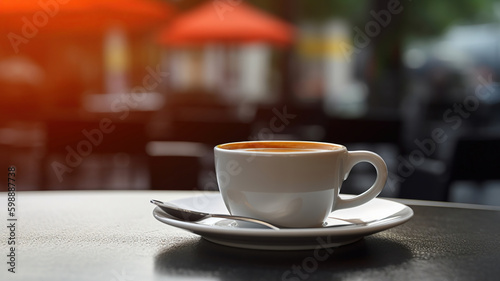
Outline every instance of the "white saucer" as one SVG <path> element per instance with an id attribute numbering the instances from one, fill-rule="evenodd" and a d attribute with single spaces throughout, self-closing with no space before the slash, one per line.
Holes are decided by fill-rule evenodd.
<path id="1" fill-rule="evenodd" d="M 357 207 L 335 211 L 329 217 L 351 220 L 361 220 L 365 222 L 371 222 L 364 225 L 354 225 L 333 227 L 299 228 L 274 230 L 247 223 L 232 220 L 211 218 L 198 222 L 189 222 L 181 221 L 170 216 L 157 207 L 153 211 L 154 218 L 162 222 L 195 233 L 212 242 L 228 246 L 253 249 L 274 250 L 299 250 L 335 247 L 355 242 L 368 235 L 394 227 L 408 221 L 413 215 L 412 209 L 405 205 L 392 201 L 376 198 L 365 204 Z M 169 201 L 180 207 L 205 212 L 224 214 L 229 214 L 219 193 L 209 195 L 192 197 Z M 343 224 L 346 222 L 329 219 L 328 224 Z M 344 198 L 352 197 L 352 195 L 340 195 Z"/>

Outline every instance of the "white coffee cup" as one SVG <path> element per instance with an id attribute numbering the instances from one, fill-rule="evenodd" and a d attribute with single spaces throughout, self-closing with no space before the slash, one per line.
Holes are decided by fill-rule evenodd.
<path id="1" fill-rule="evenodd" d="M 232 215 L 245 216 L 264 220 L 281 227 L 317 227 L 321 225 L 332 211 L 361 205 L 373 199 L 382 191 L 388 176 L 387 167 L 383 159 L 378 155 L 369 151 L 348 151 L 345 146 L 330 143 L 299 141 L 249 141 L 221 144 L 214 147 L 216 173 L 220 192 L 227 208 Z M 373 185 L 363 193 L 351 199 L 341 199 L 339 194 L 342 183 L 347 178 L 352 167 L 361 162 L 367 162 L 373 165 L 378 173 Z"/>

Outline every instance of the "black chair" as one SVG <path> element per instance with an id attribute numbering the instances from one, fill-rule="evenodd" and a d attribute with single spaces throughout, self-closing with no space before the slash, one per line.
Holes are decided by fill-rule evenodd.
<path id="1" fill-rule="evenodd" d="M 204 169 L 203 160 L 212 151 L 211 147 L 201 143 L 181 141 L 183 142 L 169 141 L 152 141 L 147 144 L 146 149 L 148 156 L 149 180 L 149 188 L 155 190 L 188 190 L 201 189 L 201 184 L 200 175 Z"/>
<path id="2" fill-rule="evenodd" d="M 92 182 L 98 184 L 91 189 L 107 188 L 109 183 L 106 178 L 115 166 L 115 162 L 125 160 L 131 172 L 127 173 L 130 177 L 136 172 L 134 165 L 142 166 L 141 161 L 136 161 L 136 157 L 143 157 L 146 163 L 146 156 L 145 147 L 148 140 L 144 124 L 140 122 L 118 122 L 114 120 L 104 118 L 95 120 L 48 120 L 45 125 L 46 141 L 40 163 L 40 189 L 62 189 L 75 188 L 75 183 L 72 179 L 81 172 L 85 174 L 91 170 L 89 176 L 94 178 Z M 131 177 L 122 188 L 131 188 L 133 184 Z M 98 158 L 95 165 L 87 165 L 87 160 Z"/>
<path id="3" fill-rule="evenodd" d="M 458 181 L 472 181 L 481 184 L 486 181 L 495 180 L 500 180 L 500 166 L 498 162 L 500 158 L 500 135 L 484 135 L 479 134 L 461 137 L 457 140 L 453 155 L 449 164 L 448 176 L 445 185 L 443 200 L 450 200 L 450 191 L 452 184 Z"/>
<path id="4" fill-rule="evenodd" d="M 404 198 L 426 200 L 451 201 L 451 191 L 452 187 L 456 182 L 463 181 L 473 182 L 480 185 L 486 181 L 495 180 L 500 180 L 500 165 L 497 163 L 500 158 L 500 135 L 498 135 L 475 133 L 477 134 L 469 134 L 458 137 L 454 142 L 451 156 L 447 159 L 442 161 L 438 160 L 427 159 L 424 164 L 417 166 L 411 176 L 405 178 L 401 186 L 399 197 Z"/>

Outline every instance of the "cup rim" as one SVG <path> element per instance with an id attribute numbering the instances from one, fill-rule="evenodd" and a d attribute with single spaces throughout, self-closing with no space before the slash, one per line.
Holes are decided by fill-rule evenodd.
<path id="1" fill-rule="evenodd" d="M 223 152 L 227 153 L 248 154 L 257 154 L 261 155 L 264 154 L 281 155 L 304 154 L 314 154 L 333 153 L 337 153 L 343 151 L 347 151 L 347 149 L 344 145 L 332 143 L 324 142 L 313 141 L 291 140 L 258 140 L 256 141 L 244 141 L 230 142 L 217 145 L 214 148 L 214 150 Z M 264 151 L 252 150 L 245 150 L 237 149 L 239 145 L 249 144 L 250 143 L 260 144 L 267 143 L 295 143 L 312 146 L 317 148 L 317 150 L 299 151 L 277 152 Z M 336 147 L 333 149 L 322 149 L 318 147 Z M 235 148 L 224 148 L 224 146 L 235 146 Z M 298 146 L 298 148 L 304 148 L 299 146 Z"/>

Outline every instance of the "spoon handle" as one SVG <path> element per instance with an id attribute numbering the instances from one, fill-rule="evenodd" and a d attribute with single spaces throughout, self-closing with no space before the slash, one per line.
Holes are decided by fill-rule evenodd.
<path id="1" fill-rule="evenodd" d="M 260 220 L 247 217 L 235 216 L 231 215 L 215 214 L 210 214 L 209 217 L 218 218 L 222 218 L 227 219 L 244 221 L 254 223 L 265 226 L 271 229 L 276 230 L 277 230 L 281 229 L 271 224 Z"/>

